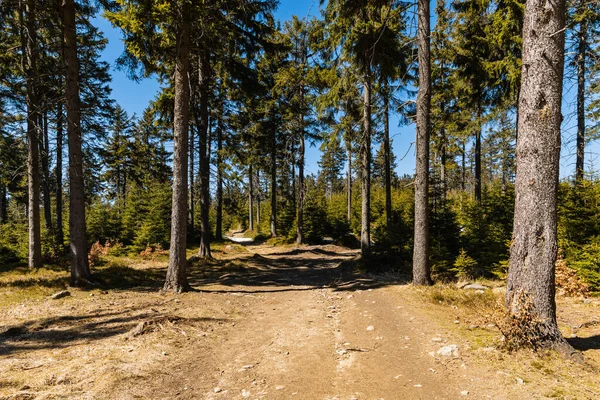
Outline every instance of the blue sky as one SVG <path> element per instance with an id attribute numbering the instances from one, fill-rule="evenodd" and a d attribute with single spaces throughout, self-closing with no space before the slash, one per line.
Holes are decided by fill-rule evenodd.
<path id="1" fill-rule="evenodd" d="M 112 97 L 130 114 L 141 115 L 150 100 L 154 98 L 159 88 L 158 82 L 152 78 L 145 79 L 140 82 L 131 81 L 124 72 L 117 69 L 115 61 L 123 52 L 122 36 L 120 31 L 112 27 L 110 23 L 100 16 L 92 22 L 102 30 L 109 41 L 107 46 L 102 55 L 103 60 L 107 61 L 111 66 L 112 84 Z M 414 173 L 415 159 L 414 147 L 415 125 L 399 126 L 397 116 L 392 116 L 390 122 L 390 133 L 393 143 L 393 151 L 396 156 L 397 166 L 396 170 L 399 175 Z M 561 156 L 561 177 L 570 176 L 574 171 L 574 139 L 576 119 L 572 117 L 574 109 L 574 85 L 566 83 L 565 87 L 563 112 L 565 116 L 563 127 L 563 146 Z M 301 17 L 319 15 L 319 0 L 281 0 L 275 15 L 282 22 L 290 19 L 294 15 Z M 586 148 L 586 168 L 592 168 L 598 171 L 600 145 L 592 144 Z M 310 173 L 317 173 L 318 169 L 317 163 L 320 157 L 320 152 L 317 147 L 307 147 L 306 170 Z M 379 148 L 379 143 L 373 143 L 373 153 Z M 434 16 L 431 24 L 435 22 Z"/>
<path id="2" fill-rule="evenodd" d="M 124 72 L 117 69 L 115 61 L 123 53 L 122 33 L 117 29 L 113 28 L 109 22 L 102 17 L 98 17 L 93 22 L 104 34 L 108 40 L 108 44 L 102 55 L 102 59 L 110 64 L 112 79 L 112 96 L 117 102 L 122 107 L 130 114 L 136 114 L 140 116 L 150 100 L 154 98 L 159 89 L 159 85 L 155 78 L 150 78 L 137 82 L 130 80 Z M 414 141 L 414 126 L 398 128 L 398 119 L 392 116 L 390 134 L 393 139 L 393 150 L 396 155 L 398 165 L 397 172 L 401 175 L 406 173 L 411 175 L 414 170 L 414 153 L 413 148 L 408 151 L 412 141 Z M 319 12 L 319 0 L 283 0 L 275 13 L 276 17 L 282 22 L 290 19 L 294 14 L 301 18 L 310 15 L 318 16 Z M 306 169 L 308 173 L 317 173 L 320 153 L 317 146 L 307 146 Z M 373 148 L 374 153 L 380 144 L 374 144 Z M 405 158 L 401 159 L 406 154 Z"/>

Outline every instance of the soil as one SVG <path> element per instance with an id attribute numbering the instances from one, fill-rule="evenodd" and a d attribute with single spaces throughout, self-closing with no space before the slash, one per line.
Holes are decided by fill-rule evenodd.
<path id="1" fill-rule="evenodd" d="M 597 364 L 578 366 L 551 355 L 540 356 L 530 353 L 508 354 L 487 345 L 500 335 L 492 326 L 476 335 L 460 310 L 426 301 L 423 292 L 397 279 L 356 274 L 351 262 L 358 252 L 331 245 L 290 248 L 261 245 L 231 245 L 214 252 L 217 261 L 192 265 L 188 274 L 194 291 L 180 295 L 163 295 L 159 293 L 165 262 L 130 263 L 117 271 L 140 280 L 137 284 L 109 285 L 89 290 L 69 289 L 71 295 L 57 300 L 45 296 L 0 306 L 0 376 L 0 398 L 13 399 L 379 399 L 451 399 L 600 398 L 594 378 L 599 378 Z M 597 299 L 576 304 L 580 311 L 569 314 L 569 324 L 588 336 L 579 343 L 587 358 L 594 361 L 600 352 L 598 342 L 600 311 Z M 456 344 L 458 351 L 450 356 L 437 355 L 440 348 Z"/>

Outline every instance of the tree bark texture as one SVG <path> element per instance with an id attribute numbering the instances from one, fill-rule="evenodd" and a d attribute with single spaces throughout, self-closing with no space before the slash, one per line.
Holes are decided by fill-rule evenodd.
<path id="1" fill-rule="evenodd" d="M 371 82 L 370 71 L 367 71 L 364 83 L 363 104 L 363 136 L 361 142 L 361 193 L 362 197 L 361 208 L 361 255 L 365 256 L 369 254 L 371 249 L 370 240 L 370 195 L 371 161 Z"/>
<path id="2" fill-rule="evenodd" d="M 347 221 L 350 226 L 351 221 L 352 211 L 352 142 L 348 135 L 346 138 L 346 147 L 348 160 L 347 175 Z"/>
<path id="3" fill-rule="evenodd" d="M 271 172 L 271 202 L 270 231 L 271 237 L 277 237 L 277 137 L 274 131 L 272 135 L 271 150 L 271 166 L 270 164 Z"/>
<path id="4" fill-rule="evenodd" d="M 67 118 L 67 126 L 69 161 L 69 215 L 71 266 L 71 285 L 85 285 L 91 278 L 87 253 L 84 176 L 83 172 L 82 137 L 80 121 L 79 72 L 79 63 L 77 55 L 77 41 L 75 17 L 75 5 L 74 0 L 63 0 L 62 6 L 63 18 L 64 51 L 65 77 L 65 87 Z"/>
<path id="5" fill-rule="evenodd" d="M 482 187 L 482 171 L 481 162 L 482 152 L 481 141 L 481 137 L 483 126 L 481 120 L 481 110 L 479 109 L 477 113 L 477 130 L 475 133 L 475 190 L 474 188 L 475 199 L 477 203 L 481 203 Z"/>
<path id="6" fill-rule="evenodd" d="M 429 159 L 430 117 L 431 91 L 430 37 L 430 5 L 428 0 L 418 0 L 418 42 L 419 86 L 417 102 L 416 164 L 415 193 L 414 241 L 413 258 L 413 285 L 431 285 L 429 258 L 429 207 L 428 203 Z"/>
<path id="7" fill-rule="evenodd" d="M 189 135 L 188 143 L 189 151 L 189 233 L 192 238 L 194 234 L 194 227 L 195 223 L 194 219 L 195 209 L 195 201 L 194 194 L 195 190 L 194 185 L 195 166 L 194 159 L 195 152 L 194 137 L 194 129 L 190 128 L 188 129 Z"/>
<path id="8" fill-rule="evenodd" d="M 55 195 L 56 199 L 56 227 L 55 240 L 58 247 L 62 249 L 64 245 L 63 220 L 63 176 L 62 172 L 63 164 L 63 106 L 61 102 L 59 102 L 57 111 L 56 124 L 56 164 L 55 169 L 56 187 L 56 191 Z"/>
<path id="9" fill-rule="evenodd" d="M 27 164 L 28 188 L 28 211 L 29 241 L 28 264 L 30 268 L 42 268 L 42 257 L 40 225 L 40 169 L 39 150 L 42 133 L 40 124 L 41 118 L 40 83 L 37 68 L 37 62 L 39 54 L 35 21 L 36 15 L 36 0 L 27 0 L 24 12 L 25 16 L 23 38 L 25 42 L 23 47 L 25 48 L 23 64 L 26 80 L 27 128 L 28 158 Z"/>
<path id="10" fill-rule="evenodd" d="M 47 110 L 45 108 L 42 117 L 43 123 L 43 140 L 40 141 L 40 149 L 42 173 L 43 182 L 42 184 L 45 227 L 48 232 L 53 232 L 53 227 L 51 209 L 51 196 L 49 164 L 49 152 L 50 146 L 49 146 L 48 123 L 48 117 Z M 44 104 L 44 109 L 46 105 Z"/>
<path id="11" fill-rule="evenodd" d="M 384 118 L 384 133 L 383 137 L 384 155 L 385 183 L 385 203 L 386 223 L 388 232 L 391 232 L 392 222 L 392 207 L 391 184 L 391 154 L 389 130 L 389 87 L 386 85 L 383 98 Z"/>
<path id="12" fill-rule="evenodd" d="M 248 176 L 249 182 L 249 195 L 248 193 L 249 199 L 249 230 L 254 231 L 254 197 L 253 192 L 254 194 L 253 177 L 253 169 L 251 163 L 249 166 L 249 178 Z"/>
<path id="13" fill-rule="evenodd" d="M 222 156 L 223 148 L 223 130 L 221 118 L 218 119 L 217 126 L 217 174 L 216 178 L 217 182 L 216 195 L 216 218 L 215 239 L 220 242 L 223 238 L 222 232 L 223 228 L 222 224 L 223 218 L 223 154 Z"/>
<path id="14" fill-rule="evenodd" d="M 506 299 L 509 315 L 519 322 L 523 312 L 531 313 L 534 321 L 522 322 L 519 328 L 536 345 L 553 347 L 567 345 L 558 328 L 556 320 L 555 289 L 555 264 L 557 253 L 557 193 L 561 139 L 560 135 L 562 86 L 564 62 L 564 44 L 565 0 L 528 0 L 525 8 L 522 80 L 519 103 L 519 134 L 517 144 L 517 169 L 515 185 L 516 194 L 513 236 L 511 247 Z"/>
<path id="15" fill-rule="evenodd" d="M 300 132 L 298 154 L 298 186 L 297 215 L 297 231 L 296 244 L 298 245 L 303 243 L 304 239 L 304 208 L 305 186 L 304 178 L 305 150 L 305 136 L 303 128 Z M 302 116 L 302 123 L 304 122 Z"/>
<path id="16" fill-rule="evenodd" d="M 199 61 L 199 79 L 200 109 L 199 142 L 199 157 L 200 173 L 199 177 L 200 197 L 200 245 L 198 253 L 198 257 L 207 258 L 211 257 L 210 243 L 211 233 L 209 223 L 210 201 L 210 175 L 209 126 L 209 89 L 211 69 L 208 50 L 204 48 L 200 50 Z"/>
<path id="17" fill-rule="evenodd" d="M 577 70 L 577 128 L 576 151 L 576 184 L 580 186 L 583 181 L 584 171 L 585 131 L 585 85 L 587 38 L 587 24 L 584 18 L 579 24 L 578 41 Z M 582 7 L 585 5 L 583 0 L 580 2 Z"/>
<path id="18" fill-rule="evenodd" d="M 182 17 L 177 36 L 177 46 L 178 50 L 176 58 L 174 84 L 175 88 L 174 111 L 174 126 L 173 130 L 174 138 L 173 180 L 170 251 L 166 280 L 163 289 L 164 293 L 170 291 L 177 293 L 189 290 L 186 271 L 187 267 L 186 251 L 187 237 L 187 185 L 189 110 L 190 95 L 189 68 L 190 23 L 184 10 L 182 10 Z"/>

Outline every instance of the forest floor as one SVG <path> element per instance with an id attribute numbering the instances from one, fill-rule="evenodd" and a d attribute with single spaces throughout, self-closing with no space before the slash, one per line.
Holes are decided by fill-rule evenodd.
<path id="1" fill-rule="evenodd" d="M 458 289 L 454 284 L 416 290 L 399 276 L 358 274 L 355 267 L 356 251 L 331 245 L 292 247 L 227 244 L 215 246 L 213 262 L 192 265 L 189 274 L 194 291 L 180 295 L 163 295 L 159 293 L 165 273 L 166 256 L 149 259 L 107 256 L 93 271 L 101 286 L 87 290 L 69 288 L 70 296 L 52 300 L 49 296 L 65 287 L 67 275 L 63 268 L 48 268 L 36 271 L 21 269 L 0 272 L 0 399 L 450 399 L 522 399 L 539 398 L 600 399 L 600 300 L 596 299 L 558 297 L 560 326 L 573 345 L 584 352 L 586 364 L 574 364 L 553 353 L 508 352 L 499 348 L 500 333 L 493 322 L 502 293 L 501 281 L 490 284 L 498 287 L 484 291 Z"/>

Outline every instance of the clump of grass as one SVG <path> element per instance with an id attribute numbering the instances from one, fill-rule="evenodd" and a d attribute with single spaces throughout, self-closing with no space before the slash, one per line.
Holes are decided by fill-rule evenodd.
<path id="1" fill-rule="evenodd" d="M 464 290 L 451 285 L 443 285 L 437 285 L 426 289 L 425 294 L 429 300 L 437 304 L 442 304 L 461 307 L 474 310 L 487 309 L 492 310 L 498 307 L 498 296 L 490 290 L 487 290 L 482 293 L 474 290 Z"/>

